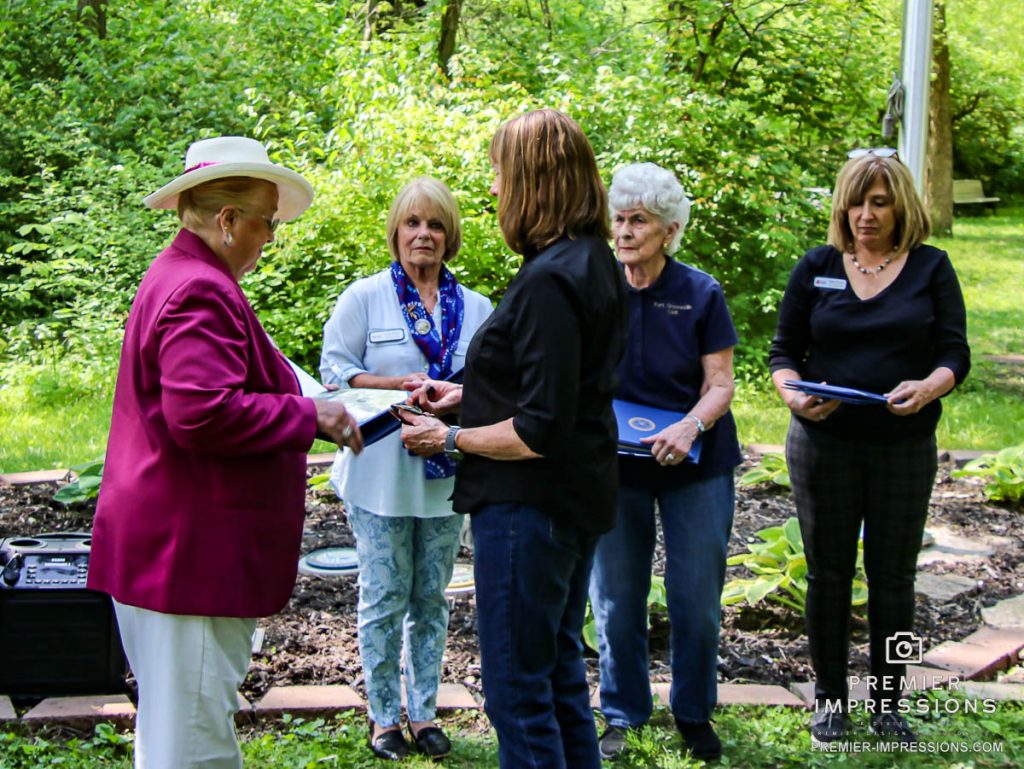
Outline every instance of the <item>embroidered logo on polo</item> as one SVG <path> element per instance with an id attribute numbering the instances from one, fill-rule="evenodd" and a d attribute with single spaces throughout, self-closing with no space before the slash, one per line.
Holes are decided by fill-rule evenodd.
<path id="1" fill-rule="evenodd" d="M 656 429 L 656 423 L 649 419 L 637 416 L 629 419 L 627 423 L 631 428 L 639 432 L 649 432 Z"/>
<path id="2" fill-rule="evenodd" d="M 670 315 L 676 315 L 681 311 L 689 311 L 693 309 L 692 304 L 675 304 L 670 302 L 657 301 L 653 302 L 653 307 L 657 309 L 664 309 Z"/>

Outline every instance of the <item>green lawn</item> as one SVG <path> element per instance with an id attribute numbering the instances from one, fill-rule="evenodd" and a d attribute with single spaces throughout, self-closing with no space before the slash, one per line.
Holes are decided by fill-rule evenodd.
<path id="1" fill-rule="evenodd" d="M 944 400 L 945 414 L 937 432 L 940 447 L 995 450 L 1024 441 L 1024 366 L 1011 366 L 985 360 L 986 355 L 1024 354 L 1024 308 L 1021 301 L 1024 284 L 1024 208 L 1006 208 L 997 216 L 982 216 L 957 219 L 954 239 L 935 239 L 931 242 L 949 252 L 963 285 L 968 312 L 969 337 L 974 359 L 972 372 L 965 385 Z M 0 387 L 0 473 L 76 465 L 102 456 L 109 420 L 114 365 L 98 374 L 95 367 L 70 364 L 40 368 L 15 363 L 6 365 Z M 789 415 L 766 381 L 741 385 L 733 403 L 742 442 L 783 444 Z M 313 451 L 330 451 L 328 444 L 319 443 Z"/>
<path id="2" fill-rule="evenodd" d="M 949 253 L 963 288 L 968 314 L 968 335 L 972 350 L 972 372 L 965 384 L 943 401 L 944 414 L 937 433 L 938 446 L 946 448 L 995 450 L 1024 441 L 1024 365 L 1011 366 L 985 360 L 986 355 L 1024 355 L 1024 208 L 1002 209 L 998 216 L 981 216 L 956 219 L 953 238 L 934 238 L 930 242 Z M 740 438 L 745 443 L 783 443 L 790 416 L 774 393 L 766 388 L 745 386 L 738 389 L 734 404 Z"/>
<path id="3" fill-rule="evenodd" d="M 1007 769 L 1024 765 L 1024 709 L 1020 704 L 998 703 L 993 714 L 964 713 L 964 699 L 939 691 L 928 696 L 928 715 L 911 718 L 923 746 L 916 753 L 868 752 L 876 744 L 867 732 L 863 715 L 855 716 L 848 753 L 832 754 L 811 750 L 807 728 L 809 711 L 778 707 L 724 707 L 716 712 L 716 725 L 724 745 L 724 758 L 715 766 L 766 769 L 847 765 L 877 769 L 947 766 L 969 769 Z M 338 769 L 368 769 L 382 765 L 366 747 L 364 715 L 350 711 L 328 722 L 292 720 L 276 726 L 245 727 L 241 732 L 245 766 L 249 769 L 334 767 Z M 45 733 L 34 738 L 15 727 L 0 728 L 0 765 L 8 769 L 35 769 L 59 764 L 67 769 L 130 769 L 131 733 L 120 734 L 104 725 L 90 739 L 69 739 L 67 733 Z M 604 763 L 610 769 L 688 769 L 705 765 L 682 756 L 680 738 L 666 709 L 658 708 L 648 726 L 631 739 L 631 752 L 614 763 Z M 443 766 L 488 769 L 498 767 L 494 735 L 482 714 L 466 712 L 442 719 L 455 747 Z M 438 765 L 414 756 L 402 765 L 423 768 Z"/>

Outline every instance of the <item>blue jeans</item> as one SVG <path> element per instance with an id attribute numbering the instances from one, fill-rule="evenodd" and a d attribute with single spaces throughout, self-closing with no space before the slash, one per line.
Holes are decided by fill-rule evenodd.
<path id="1" fill-rule="evenodd" d="M 400 677 L 404 669 L 409 721 L 432 721 L 436 714 L 436 697 L 448 627 L 449 609 L 444 592 L 451 578 L 463 517 L 459 515 L 427 518 L 380 516 L 352 505 L 347 514 L 356 539 L 359 564 L 358 638 L 366 688 L 370 719 L 383 728 L 400 723 L 401 707 Z M 404 665 L 400 666 L 400 655 L 404 644 Z"/>
<path id="2" fill-rule="evenodd" d="M 585 614 L 587 585 L 596 536 L 556 522 L 535 507 L 514 503 L 486 505 L 472 516 L 476 596 L 485 709 L 499 739 L 499 762 L 501 769 L 599 769 L 601 763 L 582 654 L 581 632 Z"/>
<path id="3" fill-rule="evenodd" d="M 619 513 L 615 528 L 598 541 L 589 591 L 599 639 L 601 709 L 609 724 L 634 729 L 648 722 L 653 708 L 649 679 L 647 606 L 656 536 L 655 501 L 660 512 L 665 546 L 665 581 L 671 632 L 671 672 L 670 707 L 676 719 L 688 723 L 708 723 L 717 700 L 717 661 L 721 610 L 720 601 L 735 501 L 733 476 L 730 472 L 667 489 L 621 486 L 619 492 Z"/>

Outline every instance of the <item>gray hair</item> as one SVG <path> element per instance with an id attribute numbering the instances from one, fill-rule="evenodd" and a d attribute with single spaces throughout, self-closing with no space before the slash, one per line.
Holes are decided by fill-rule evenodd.
<path id="1" fill-rule="evenodd" d="M 641 207 L 660 219 L 664 226 L 668 227 L 678 222 L 679 228 L 665 250 L 670 256 L 677 251 L 690 214 L 690 202 L 675 174 L 653 163 L 633 163 L 623 167 L 614 174 L 609 192 L 609 201 L 612 212 Z"/>

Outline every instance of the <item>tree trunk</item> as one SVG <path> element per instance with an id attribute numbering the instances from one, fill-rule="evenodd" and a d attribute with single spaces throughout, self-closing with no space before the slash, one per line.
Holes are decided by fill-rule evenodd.
<path id="1" fill-rule="evenodd" d="M 98 38 L 102 40 L 106 38 L 107 33 L 106 16 L 106 7 L 108 0 L 77 0 L 77 20 L 94 29 Z M 86 9 L 92 9 L 92 14 L 86 14 Z"/>
<path id="2" fill-rule="evenodd" d="M 933 73 L 930 96 L 929 169 L 927 177 L 927 201 L 932 221 L 932 231 L 935 235 L 946 237 L 953 235 L 953 148 L 950 87 L 951 81 L 950 57 L 946 32 L 945 14 L 946 0 L 935 0 L 935 11 L 933 49 Z"/>
<path id="3" fill-rule="evenodd" d="M 450 77 L 449 62 L 454 52 L 460 17 L 462 0 L 448 0 L 443 13 L 441 23 L 441 31 L 438 46 L 438 61 L 443 71 Z"/>

